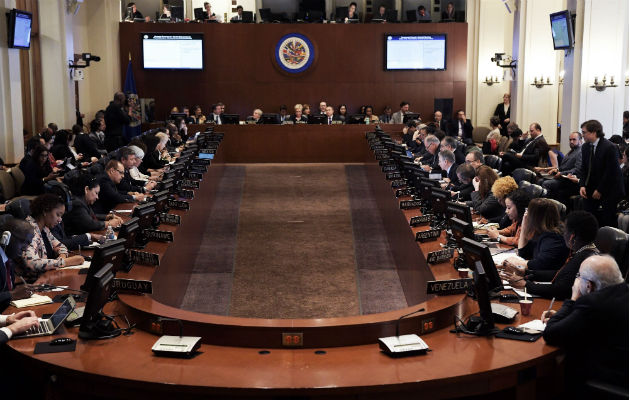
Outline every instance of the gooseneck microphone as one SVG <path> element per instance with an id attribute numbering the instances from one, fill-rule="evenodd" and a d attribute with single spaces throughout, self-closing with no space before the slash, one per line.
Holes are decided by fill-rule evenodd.
<path id="1" fill-rule="evenodd" d="M 398 319 L 396 323 L 396 331 L 395 336 L 399 337 L 400 335 L 399 336 L 400 321 L 404 318 L 412 315 L 417 313 L 425 311 L 425 308 L 421 308 L 419 309 L 414 311 L 407 314 L 403 315 L 400 317 Z"/>

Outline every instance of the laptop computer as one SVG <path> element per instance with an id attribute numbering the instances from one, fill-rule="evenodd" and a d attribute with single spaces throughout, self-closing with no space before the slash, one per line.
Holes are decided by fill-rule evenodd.
<path id="1" fill-rule="evenodd" d="M 20 338 L 42 336 L 53 335 L 59 327 L 66 319 L 74 309 L 76 305 L 76 301 L 72 296 L 68 296 L 66 299 L 49 319 L 39 319 L 39 325 L 34 327 L 23 333 L 14 336 L 14 338 Z"/>

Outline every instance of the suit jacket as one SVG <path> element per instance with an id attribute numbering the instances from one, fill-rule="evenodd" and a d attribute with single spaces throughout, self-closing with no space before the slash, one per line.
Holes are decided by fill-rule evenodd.
<path id="1" fill-rule="evenodd" d="M 212 112 L 206 121 L 207 122 L 216 122 L 215 119 L 217 116 L 219 121 L 218 124 L 222 124 L 223 123 L 221 114 L 217 115 L 213 113 Z"/>
<path id="2" fill-rule="evenodd" d="M 461 185 L 460 184 L 460 183 L 456 173 L 457 168 L 457 164 L 453 164 L 448 171 L 444 171 L 446 177 L 450 179 L 450 184 L 449 186 L 453 187 Z"/>
<path id="3" fill-rule="evenodd" d="M 124 177 L 121 181 L 117 186 L 118 191 L 122 194 L 125 194 L 129 192 L 136 192 L 143 193 L 144 189 L 143 187 L 145 182 L 142 182 L 134 180 L 127 169 L 125 169 Z"/>
<path id="4" fill-rule="evenodd" d="M 458 166 L 464 163 L 465 163 L 465 155 L 463 151 L 462 151 L 460 147 L 459 147 L 453 152 L 455 156 L 455 162 L 456 166 Z"/>
<path id="5" fill-rule="evenodd" d="M 537 137 L 527 142 L 524 149 L 522 153 L 521 161 L 525 164 L 530 167 L 534 167 L 539 166 L 542 160 L 547 158 L 549 149 L 550 149 L 545 139 L 542 134 Z"/>
<path id="6" fill-rule="evenodd" d="M 294 122 L 295 123 L 301 122 L 302 123 L 308 123 L 308 119 L 305 115 L 301 115 L 299 121 L 295 115 L 292 115 L 287 119 Z"/>
<path id="7" fill-rule="evenodd" d="M 471 206 L 485 218 L 489 220 L 497 217 L 503 214 L 505 210 L 491 192 L 488 193 L 484 199 L 482 199 L 480 193 L 477 191 L 473 191 L 471 194 L 471 201 L 466 203 Z"/>
<path id="8" fill-rule="evenodd" d="M 494 115 L 498 117 L 500 121 L 501 131 L 501 135 L 506 136 L 508 136 L 507 128 L 507 124 L 503 123 L 506 118 L 510 118 L 511 106 L 512 105 L 508 106 L 508 108 L 507 112 L 505 112 L 503 103 L 499 103 L 496 108 L 494 114 Z"/>
<path id="9" fill-rule="evenodd" d="M 44 193 L 44 182 L 41 180 L 48 175 L 48 163 L 43 167 L 39 166 L 36 161 L 29 156 L 25 156 L 20 163 L 20 168 L 24 175 L 25 179 L 20 190 L 22 195 L 39 195 Z"/>
<path id="10" fill-rule="evenodd" d="M 528 260 L 527 266 L 529 271 L 540 270 L 552 270 L 556 271 L 565 264 L 569 251 L 561 234 L 549 232 L 545 232 L 529 241 L 526 246 L 518 250 L 518 255 Z"/>
<path id="11" fill-rule="evenodd" d="M 402 111 L 398 111 L 398 112 L 392 114 L 391 124 L 403 124 L 404 115 L 403 115 Z"/>
<path id="12" fill-rule="evenodd" d="M 76 235 L 88 232 L 98 231 L 105 229 L 105 224 L 93 211 L 89 205 L 85 202 L 83 198 L 73 196 L 72 201 L 72 207 L 71 211 L 65 213 L 63 217 L 64 226 L 67 234 L 72 235 Z"/>
<path id="13" fill-rule="evenodd" d="M 80 134 L 75 138 L 74 143 L 75 148 L 77 152 L 82 154 L 85 156 L 84 160 L 88 162 L 91 157 L 100 158 L 101 154 L 98 150 L 97 143 L 92 140 L 88 134 Z"/>
<path id="14" fill-rule="evenodd" d="M 100 187 L 99 199 L 94 204 L 93 209 L 97 213 L 102 214 L 106 214 L 118 204 L 123 203 L 127 203 L 135 201 L 131 195 L 124 195 L 119 192 L 116 186 L 106 173 L 96 179 L 99 181 Z"/>
<path id="15" fill-rule="evenodd" d="M 14 280 L 14 273 L 13 269 L 3 261 L 3 257 L 6 256 L 1 248 L 0 251 L 0 312 L 4 311 L 9 304 L 11 300 L 11 295 L 8 283 L 7 276 L 10 276 L 11 282 L 11 286 L 13 286 Z M 7 269 L 9 270 L 7 275 Z"/>
<path id="16" fill-rule="evenodd" d="M 334 115 L 330 118 L 332 118 L 332 124 L 335 124 L 335 120 L 337 124 L 345 122 L 344 121 L 344 119 L 338 115 Z M 328 124 L 328 117 L 326 117 L 326 124 Z"/>
<path id="17" fill-rule="evenodd" d="M 386 114 L 384 114 L 380 116 L 379 119 L 382 123 L 390 124 L 393 123 L 392 120 L 393 115 L 389 116 Z"/>
<path id="18" fill-rule="evenodd" d="M 423 165 L 427 165 L 431 166 L 431 170 L 438 169 L 439 169 L 439 160 L 438 155 L 439 149 L 434 155 L 427 151 L 423 156 L 422 155 L 421 161 Z"/>
<path id="19" fill-rule="evenodd" d="M 589 294 L 582 296 L 575 301 L 569 300 L 565 301 L 561 309 L 548 321 L 544 334 L 544 339 L 548 344 L 563 347 L 566 351 L 567 378 L 572 380 L 572 383 L 582 384 L 588 379 L 597 379 L 627 387 L 628 383 L 628 286 L 625 282 L 617 285 L 610 286 Z"/>
<path id="20" fill-rule="evenodd" d="M 474 187 L 472 183 L 464 184 L 460 183 L 459 185 L 454 185 L 449 189 L 456 192 L 459 192 L 459 197 L 457 198 L 461 201 L 467 201 L 465 202 L 471 201 L 471 195 L 474 191 Z"/>
<path id="21" fill-rule="evenodd" d="M 580 187 L 586 187 L 587 194 L 590 196 L 595 189 L 602 194 L 602 199 L 616 200 L 623 196 L 625 190 L 618 158 L 618 151 L 616 145 L 605 138 L 600 138 L 595 152 L 595 156 L 592 165 L 591 174 L 587 183 L 586 179 L 588 176 L 588 169 L 590 161 L 590 144 L 586 144 L 582 146 L 582 161 L 580 182 L 579 183 Z"/>
<path id="22" fill-rule="evenodd" d="M 80 246 L 84 247 L 89 246 L 91 242 L 85 233 L 74 235 L 68 236 L 65 231 L 65 227 L 62 221 L 50 230 L 53 235 L 62 243 L 66 246 L 68 250 L 77 250 Z"/>
<path id="23" fill-rule="evenodd" d="M 467 119 L 462 128 L 462 139 L 472 139 L 473 126 L 470 119 Z M 460 121 L 456 119 L 450 122 L 448 126 L 447 135 L 454 137 L 458 137 L 459 127 Z"/>
<path id="24" fill-rule="evenodd" d="M 563 175 L 571 174 L 576 175 L 579 177 L 581 176 L 582 160 L 582 150 L 580 146 L 578 148 L 570 150 L 563 158 L 559 165 L 559 170 Z"/>
<path id="25" fill-rule="evenodd" d="M 438 123 L 434 121 L 435 124 L 437 129 L 444 131 L 445 133 L 448 132 L 448 127 L 449 123 L 444 119 L 443 119 Z"/>

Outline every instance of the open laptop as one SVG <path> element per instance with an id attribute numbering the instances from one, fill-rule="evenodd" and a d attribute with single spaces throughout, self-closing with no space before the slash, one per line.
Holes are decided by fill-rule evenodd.
<path id="1" fill-rule="evenodd" d="M 49 319 L 39 319 L 39 326 L 36 326 L 21 334 L 15 335 L 14 338 L 20 338 L 42 336 L 53 335 L 59 327 L 66 319 L 74 309 L 76 305 L 76 301 L 72 296 L 68 296 L 66 299 Z"/>

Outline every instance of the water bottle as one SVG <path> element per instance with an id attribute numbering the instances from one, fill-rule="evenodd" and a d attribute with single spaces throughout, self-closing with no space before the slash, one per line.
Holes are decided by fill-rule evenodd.
<path id="1" fill-rule="evenodd" d="M 115 240 L 116 238 L 112 227 L 110 226 L 108 226 L 106 233 L 106 240 L 108 241 Z"/>
<path id="2" fill-rule="evenodd" d="M 366 116 L 364 122 L 365 120 L 365 124 L 369 124 L 370 122 L 370 118 Z"/>

